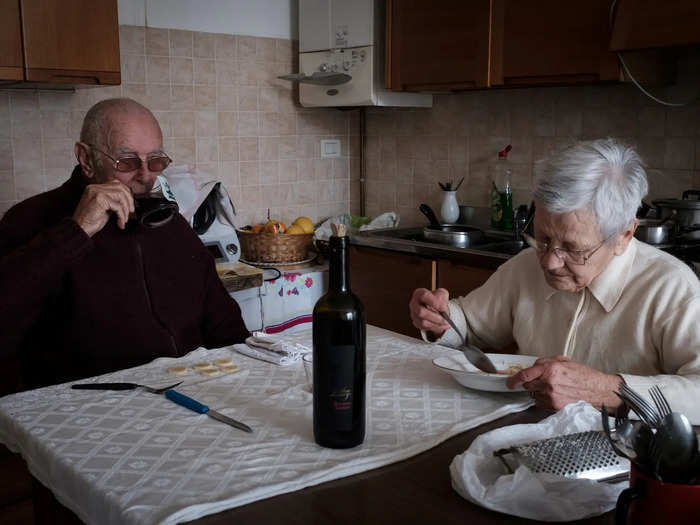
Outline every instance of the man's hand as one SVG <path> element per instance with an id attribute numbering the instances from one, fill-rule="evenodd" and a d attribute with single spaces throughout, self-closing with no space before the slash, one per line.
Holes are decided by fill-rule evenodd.
<path id="1" fill-rule="evenodd" d="M 91 237 L 105 226 L 112 212 L 116 215 L 118 227 L 124 229 L 130 212 L 134 212 L 134 203 L 129 187 L 116 180 L 101 184 L 91 184 L 86 187 L 73 215 L 73 218 L 82 229 Z"/>
<path id="2" fill-rule="evenodd" d="M 570 403 L 582 400 L 586 401 L 599 409 L 603 403 L 608 408 L 616 408 L 622 403 L 613 392 L 619 389 L 622 378 L 616 375 L 606 374 L 562 356 L 558 356 L 551 358 L 540 358 L 531 366 L 508 378 L 507 383 L 508 388 L 515 388 L 522 385 L 526 390 L 530 391 L 538 406 L 558 410 Z"/>
<path id="3" fill-rule="evenodd" d="M 433 335 L 436 340 L 450 327 L 445 320 L 438 312 L 445 311 L 449 311 L 448 303 L 449 299 L 449 295 L 448 291 L 442 288 L 438 289 L 433 292 L 423 288 L 419 288 L 414 291 L 409 304 L 409 308 L 412 322 L 418 329 L 426 331 Z"/>

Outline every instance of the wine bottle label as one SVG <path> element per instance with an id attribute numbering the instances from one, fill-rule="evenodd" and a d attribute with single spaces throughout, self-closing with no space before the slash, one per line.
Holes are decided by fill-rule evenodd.
<path id="1" fill-rule="evenodd" d="M 333 426 L 337 431 L 351 431 L 353 427 L 353 407 L 354 397 L 353 393 L 354 375 L 354 365 L 355 347 L 351 344 L 341 346 L 335 346 L 329 356 L 330 373 L 329 382 L 329 397 Z"/>

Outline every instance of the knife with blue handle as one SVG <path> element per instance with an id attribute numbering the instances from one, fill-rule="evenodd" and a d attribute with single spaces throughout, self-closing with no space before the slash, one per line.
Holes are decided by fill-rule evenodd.
<path id="1" fill-rule="evenodd" d="M 184 407 L 201 414 L 205 414 L 217 420 L 244 431 L 252 433 L 253 431 L 250 426 L 224 415 L 193 399 L 185 395 L 174 390 L 166 390 L 164 394 L 166 398 Z"/>

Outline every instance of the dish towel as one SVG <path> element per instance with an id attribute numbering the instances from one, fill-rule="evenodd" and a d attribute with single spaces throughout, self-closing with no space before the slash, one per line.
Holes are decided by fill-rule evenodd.
<path id="1" fill-rule="evenodd" d="M 450 467 L 453 488 L 464 498 L 489 509 L 529 519 L 559 522 L 583 519 L 602 514 L 614 508 L 619 494 L 628 485 L 627 481 L 614 484 L 582 479 L 571 479 L 543 473 L 535 473 L 524 466 L 518 467 L 514 474 L 507 474 L 501 462 L 493 456 L 493 451 L 515 445 L 562 435 L 602 428 L 600 413 L 588 403 L 580 401 L 568 405 L 558 412 L 536 424 L 513 425 L 497 429 L 478 436 L 465 452 L 455 457 Z"/>
<path id="2" fill-rule="evenodd" d="M 238 344 L 234 345 L 236 351 L 246 356 L 276 364 L 282 366 L 287 366 L 298 362 L 304 354 L 311 352 L 310 348 L 302 344 L 283 340 L 279 338 L 263 332 L 255 331 L 251 336 L 246 339 L 246 344 Z"/>

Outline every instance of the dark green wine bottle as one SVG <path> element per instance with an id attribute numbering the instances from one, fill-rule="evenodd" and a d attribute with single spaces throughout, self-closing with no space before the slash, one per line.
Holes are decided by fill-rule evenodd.
<path id="1" fill-rule="evenodd" d="M 358 297 L 351 292 L 349 270 L 349 240 L 342 225 L 334 225 L 334 234 L 329 240 L 329 291 L 316 302 L 313 312 L 313 424 L 315 441 L 322 446 L 332 448 L 349 448 L 363 443 L 365 433 L 366 318 L 364 308 Z"/>

